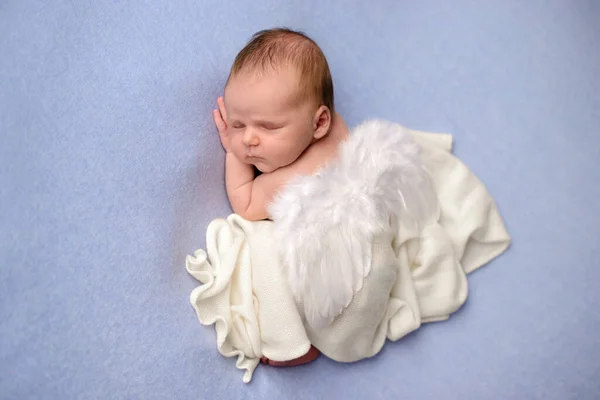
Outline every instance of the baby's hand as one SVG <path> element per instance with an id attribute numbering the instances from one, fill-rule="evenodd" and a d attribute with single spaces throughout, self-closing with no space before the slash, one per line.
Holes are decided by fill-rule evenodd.
<path id="1" fill-rule="evenodd" d="M 213 109 L 213 115 L 215 123 L 219 133 L 221 142 L 223 147 L 228 154 L 231 151 L 230 146 L 230 142 L 228 128 L 226 122 L 227 118 L 226 113 L 224 102 L 222 97 L 217 98 L 218 109 Z"/>

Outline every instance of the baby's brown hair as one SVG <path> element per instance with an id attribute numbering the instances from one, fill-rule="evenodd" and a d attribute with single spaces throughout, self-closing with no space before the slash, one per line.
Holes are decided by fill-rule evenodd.
<path id="1" fill-rule="evenodd" d="M 284 66 L 291 66 L 296 68 L 300 74 L 300 95 L 305 99 L 314 99 L 318 104 L 327 106 L 332 114 L 334 113 L 334 92 L 332 78 L 326 58 L 318 45 L 304 33 L 286 28 L 275 28 L 257 32 L 236 57 L 230 72 L 229 79 L 245 70 L 264 72 L 269 68 L 274 69 Z"/>

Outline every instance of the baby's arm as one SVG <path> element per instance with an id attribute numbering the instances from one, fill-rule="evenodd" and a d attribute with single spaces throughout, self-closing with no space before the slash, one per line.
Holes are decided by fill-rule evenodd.
<path id="1" fill-rule="evenodd" d="M 230 151 L 226 156 L 226 189 L 230 203 L 234 212 L 247 220 L 262 220 L 268 218 L 267 207 L 269 201 L 264 190 L 262 183 L 261 176 L 255 179 L 253 165 L 247 165 L 239 161 Z"/>
<path id="2" fill-rule="evenodd" d="M 218 109 L 213 110 L 213 115 L 221 140 L 221 142 L 226 152 L 226 190 L 232 208 L 235 213 L 248 220 L 260 220 L 268 218 L 267 207 L 270 200 L 266 194 L 264 188 L 264 183 L 265 179 L 255 179 L 253 166 L 242 162 L 231 152 L 229 136 L 226 122 L 226 113 L 222 97 L 218 101 Z"/>

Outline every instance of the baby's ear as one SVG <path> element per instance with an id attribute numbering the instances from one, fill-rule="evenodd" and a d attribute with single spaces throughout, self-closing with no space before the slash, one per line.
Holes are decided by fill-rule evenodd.
<path id="1" fill-rule="evenodd" d="M 313 138 L 318 140 L 326 136 L 330 129 L 331 123 L 331 113 L 328 107 L 323 105 L 318 108 L 315 114 L 313 124 Z"/>

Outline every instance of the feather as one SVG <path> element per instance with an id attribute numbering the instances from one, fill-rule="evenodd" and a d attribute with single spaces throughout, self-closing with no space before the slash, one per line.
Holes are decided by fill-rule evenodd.
<path id="1" fill-rule="evenodd" d="M 419 146 L 414 142 L 408 129 L 391 122 L 372 120 L 355 127 L 348 140 L 340 145 L 338 159 L 312 176 L 300 176 L 291 181 L 282 189 L 269 207 L 269 213 L 274 223 L 274 237 L 277 241 L 291 291 L 298 303 L 303 305 L 306 322 L 315 329 L 326 327 L 350 304 L 355 293 L 361 290 L 363 282 L 370 272 L 372 241 L 378 235 L 392 228 L 390 222 L 401 220 L 419 229 L 437 216 L 437 198 L 427 173 L 422 167 Z"/>

